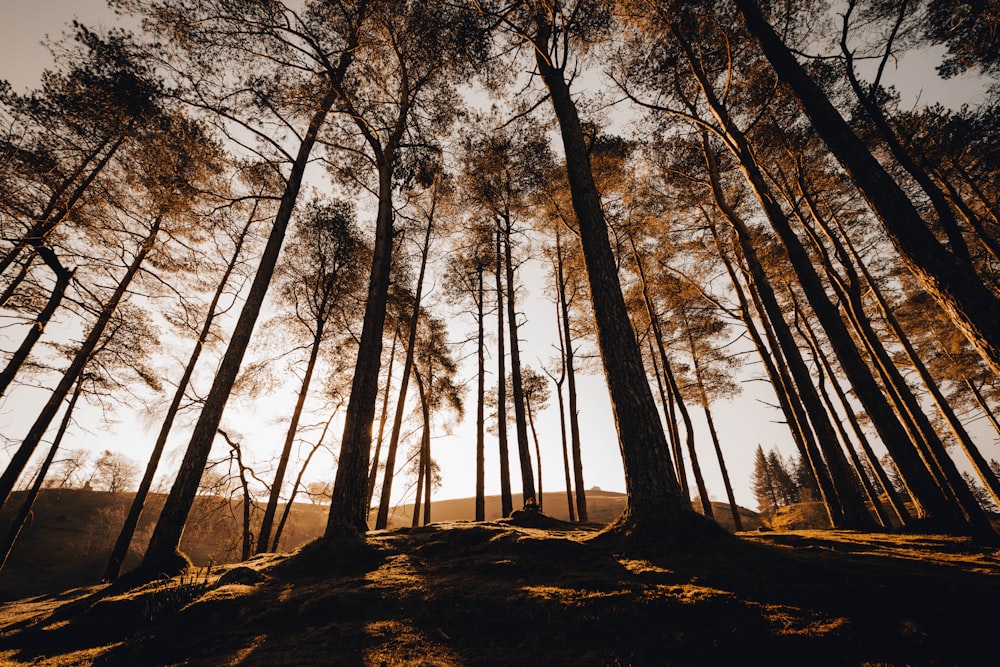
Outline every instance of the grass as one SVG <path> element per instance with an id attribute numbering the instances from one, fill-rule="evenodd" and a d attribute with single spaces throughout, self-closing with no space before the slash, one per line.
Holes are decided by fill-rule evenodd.
<path id="1" fill-rule="evenodd" d="M 507 521 L 451 522 L 422 528 L 378 531 L 361 538 L 313 542 L 290 554 L 269 554 L 238 565 L 217 566 L 129 591 L 92 587 L 7 603 L 0 611 L 0 663 L 7 665 L 627 665 L 786 664 L 835 665 L 974 665 L 993 652 L 994 611 L 1000 588 L 1000 555 L 963 538 L 826 531 L 783 531 L 742 534 L 725 550 L 658 548 L 654 539 L 637 548 L 594 538 L 599 528 Z"/>

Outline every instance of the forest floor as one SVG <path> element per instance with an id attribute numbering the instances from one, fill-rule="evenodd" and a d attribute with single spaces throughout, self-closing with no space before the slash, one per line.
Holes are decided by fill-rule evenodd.
<path id="1" fill-rule="evenodd" d="M 540 517 L 531 521 L 457 522 L 371 533 L 365 538 L 314 542 L 290 554 L 264 554 L 244 563 L 206 568 L 130 590 L 96 586 L 4 603 L 0 609 L 0 665 L 659 665 L 770 664 L 849 665 L 957 665 L 989 663 L 996 652 L 996 609 L 1000 594 L 1000 552 L 959 537 L 822 531 L 740 533 L 728 548 L 676 550 L 647 542 L 631 549 L 619 541 L 595 538 L 600 530 Z"/>

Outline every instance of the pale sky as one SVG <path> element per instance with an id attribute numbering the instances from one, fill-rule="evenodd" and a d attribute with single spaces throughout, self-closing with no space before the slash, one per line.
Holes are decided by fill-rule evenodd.
<path id="1" fill-rule="evenodd" d="M 51 57 L 41 43 L 47 35 L 56 40 L 75 15 L 89 25 L 114 25 L 117 19 L 101 0 L 0 0 L 0 78 L 9 80 L 17 92 L 34 86 Z M 777 445 L 786 455 L 794 451 L 785 426 L 776 423 L 781 414 L 763 404 L 774 402 L 763 382 L 745 384 L 745 394 L 734 401 L 713 408 L 739 503 L 752 508 L 755 504 L 748 482 L 754 450 L 759 442 L 766 448 Z M 602 377 L 583 379 L 581 416 L 584 439 L 584 467 L 587 487 L 599 486 L 607 490 L 624 490 L 621 462 Z M 77 431 L 66 447 L 118 448 L 144 464 L 158 424 L 144 424 L 141 416 L 122 411 L 119 424 L 105 431 L 95 410 L 83 421 L 90 432 Z M 434 440 L 435 456 L 442 468 L 444 483 L 436 498 L 468 497 L 474 494 L 474 438 L 471 423 L 452 436 Z M 894 78 L 911 98 L 922 90 L 922 101 L 936 98 L 946 103 L 969 98 L 981 85 L 968 79 L 943 82 L 933 73 L 933 55 L 930 63 L 919 57 L 907 58 Z M 537 366 L 539 358 L 546 361 L 552 353 L 553 306 L 543 298 L 541 287 L 531 287 L 524 308 L 528 322 L 522 334 L 528 348 L 522 355 L 526 363 Z M 556 399 L 539 419 L 546 489 L 554 491 L 563 487 Z M 13 439 L 26 429 L 46 395 L 38 390 L 24 390 L 0 406 L 0 431 Z M 713 499 L 724 500 L 725 495 L 711 443 L 704 428 L 700 410 L 690 406 L 699 426 L 698 446 L 702 467 Z M 275 397 L 247 411 L 267 421 L 291 410 L 293 398 Z M 247 431 L 246 444 L 251 447 L 282 441 L 282 428 L 268 423 Z M 488 435 L 487 493 L 499 493 L 495 445 Z M 312 463 L 312 478 L 333 477 L 326 463 Z M 514 490 L 517 494 L 516 443 L 511 442 Z M 187 439 L 181 434 L 171 442 L 175 456 Z M 467 415 L 474 420 L 474 396 L 467 396 Z M 988 457 L 1000 457 L 992 448 L 984 452 Z M 330 433 L 331 439 L 339 439 L 339 431 Z M 182 359 L 188 352 L 176 353 Z M 231 408 L 228 419 L 235 416 Z"/>

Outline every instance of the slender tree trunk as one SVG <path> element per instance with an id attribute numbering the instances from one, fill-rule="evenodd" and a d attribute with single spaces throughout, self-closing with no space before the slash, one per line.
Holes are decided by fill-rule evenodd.
<path id="1" fill-rule="evenodd" d="M 573 465 L 577 515 L 580 522 L 588 522 L 585 484 L 583 474 L 575 372 L 573 342 L 569 314 L 569 301 L 566 293 L 565 270 L 560 234 L 557 227 L 556 249 L 557 253 L 557 273 L 560 309 L 562 314 L 562 336 L 566 343 L 563 356 L 567 379 L 568 404 L 570 428 L 570 440 Z"/>
<path id="2" fill-rule="evenodd" d="M 188 567 L 187 559 L 179 554 L 178 545 L 231 391 L 236 379 L 273 275 L 288 224 L 297 200 L 305 168 L 320 129 L 338 94 L 331 88 L 320 102 L 310 121 L 291 169 L 281 201 L 251 287 L 201 413 L 193 431 L 178 474 L 166 500 L 139 569 L 144 577 L 175 573 Z"/>
<path id="3" fill-rule="evenodd" d="M 422 499 L 424 484 L 425 466 L 423 440 L 427 435 L 426 424 L 422 433 L 421 440 L 420 450 L 418 454 L 418 474 L 416 484 L 416 493 L 411 520 L 411 527 L 416 529 L 419 525 L 422 507 Z"/>
<path id="4" fill-rule="evenodd" d="M 805 443 L 807 438 L 812 437 L 800 399 L 789 389 L 794 387 L 785 367 L 784 362 L 779 356 L 780 350 L 761 309 L 759 311 L 763 326 L 767 328 L 766 334 L 774 352 L 767 347 L 754 321 L 749 302 L 730 259 L 726 255 L 713 227 L 713 232 L 720 257 L 725 265 L 740 306 L 737 316 L 744 324 L 764 367 L 781 410 L 785 417 L 790 433 L 802 458 L 810 468 L 816 488 L 820 487 L 818 480 L 820 472 L 826 472 L 824 468 L 817 469 L 812 465 Z"/>
<path id="5" fill-rule="evenodd" d="M 12 552 L 18 538 L 25 525 L 45 479 L 64 436 L 69 424 L 78 399 L 82 392 L 82 383 L 78 380 L 71 396 L 59 428 L 46 456 L 40 467 L 33 484 L 27 493 L 17 513 L 10 522 L 10 526 L 3 543 L 0 543 L 0 571 L 4 567 Z"/>
<path id="6" fill-rule="evenodd" d="M 828 375 L 833 380 L 829 361 L 823 353 L 818 339 L 806 319 L 796 316 L 796 327 L 807 343 L 812 353 L 817 370 L 817 387 L 840 437 L 842 445 L 848 453 L 875 514 L 880 524 L 884 527 L 891 527 L 888 517 L 885 513 L 878 494 L 873 487 L 863 468 L 860 460 L 842 423 L 838 418 L 833 402 L 826 388 L 826 380 Z"/>
<path id="7" fill-rule="evenodd" d="M 431 436 L 430 403 L 433 392 L 433 367 L 432 362 L 428 361 L 429 365 L 426 392 L 422 392 L 421 401 L 423 416 L 426 427 L 426 433 L 422 441 L 423 454 L 425 470 L 425 485 L 423 519 L 423 525 L 429 525 L 431 521 L 431 500 L 433 481 L 433 461 L 431 455 Z M 420 377 L 418 372 L 418 383 Z"/>
<path id="8" fill-rule="evenodd" d="M 1000 435 L 1000 422 L 986 401 L 980 390 L 976 387 L 974 382 L 970 379 L 966 377 L 965 382 L 967 386 L 973 394 L 980 408 L 991 424 L 999 437 Z"/>
<path id="9" fill-rule="evenodd" d="M 526 412 L 532 436 L 535 446 L 535 451 L 538 470 L 537 501 L 538 507 L 540 511 L 544 511 L 543 500 L 542 461 L 541 460 L 540 445 L 533 419 L 533 410 L 531 406 L 529 397 L 525 397 L 526 407 Z"/>
<path id="10" fill-rule="evenodd" d="M 230 457 L 236 461 L 241 490 L 243 495 L 242 508 L 243 517 L 241 543 L 241 560 L 248 560 L 253 552 L 254 540 L 251 523 L 252 517 L 252 497 L 246 472 L 247 468 L 243 463 L 242 450 L 240 443 L 232 439 L 226 431 L 220 428 L 218 432 L 230 447 L 231 452 Z"/>
<path id="11" fill-rule="evenodd" d="M 676 405 L 685 424 L 687 445 L 693 473 L 698 488 L 704 515 L 710 518 L 715 518 L 700 469 L 694 445 L 694 429 L 689 413 L 681 395 L 667 354 L 660 324 L 659 315 L 650 295 L 644 267 L 633 238 L 629 236 L 633 256 L 640 279 L 644 303 L 658 349 L 661 364 L 671 400 L 669 406 Z M 685 497 L 690 497 L 686 478 L 683 474 L 683 459 L 678 452 L 677 470 L 680 489 Z M 679 444 L 679 432 L 673 441 Z M 665 402 L 665 411 L 670 408 Z"/>
<path id="12" fill-rule="evenodd" d="M 503 259 L 501 234 L 498 227 L 496 234 L 496 263 L 495 267 L 497 306 L 497 345 L 498 351 L 497 422 L 500 464 L 501 497 L 502 513 L 504 517 L 509 517 L 513 510 L 507 431 L 506 394 L 505 344 L 504 323 L 504 295 L 502 283 Z"/>
<path id="13" fill-rule="evenodd" d="M 672 392 L 665 385 L 664 375 L 657 359 L 657 354 L 653 347 L 653 340 L 649 337 L 648 342 L 650 356 L 653 366 L 653 370 L 665 417 L 670 446 L 673 456 L 674 470 L 682 492 L 690 501 L 690 492 L 684 462 L 683 450 L 680 437 L 675 406 Z"/>
<path id="14" fill-rule="evenodd" d="M 61 303 L 66 291 L 72 280 L 76 269 L 66 270 L 55 259 L 55 264 L 50 264 L 56 274 L 56 282 L 44 308 L 39 312 L 18 348 L 11 357 L 0 376 L 0 396 L 4 395 L 17 374 L 28 357 L 35 344 L 44 332 L 45 328 L 56 310 Z"/>
<path id="15" fill-rule="evenodd" d="M 70 364 L 18 448 L 14 453 L 4 472 L 0 477 L 0 509 L 5 504 L 17 480 L 45 433 L 73 385 L 77 382 L 86 364 L 97 347 L 106 328 L 121 301 L 125 296 L 132 281 L 139 271 L 144 260 L 151 249 L 160 230 L 160 219 L 156 218 L 148 233 L 108 302 L 103 307 L 86 338 L 76 352 Z"/>
<path id="16" fill-rule="evenodd" d="M 563 392 L 563 386 L 565 378 L 565 368 L 563 365 L 561 375 L 557 381 L 551 374 L 550 377 L 556 385 L 556 393 L 559 412 L 561 441 L 564 469 L 564 479 L 568 508 L 569 522 L 576 522 L 576 516 L 573 498 L 570 468 L 570 458 L 566 425 L 565 404 Z M 563 347 L 562 338 L 560 334 L 560 351 Z M 558 315 L 558 303 L 557 305 L 557 317 Z"/>
<path id="17" fill-rule="evenodd" d="M 512 223 L 507 215 L 503 221 L 502 238 L 504 246 L 507 298 L 508 324 L 510 339 L 511 378 L 517 440 L 522 483 L 522 501 L 525 505 L 529 498 L 537 498 L 532 467 L 526 415 L 525 402 L 521 373 L 520 352 L 515 294 L 516 294 L 511 244 Z"/>
<path id="18" fill-rule="evenodd" d="M 799 448 L 804 461 L 809 465 L 816 488 L 827 511 L 831 526 L 838 526 L 842 520 L 843 513 L 830 472 L 820 453 L 814 423 L 822 424 L 827 415 L 816 413 L 818 406 L 814 400 L 815 390 L 810 381 L 801 376 L 803 369 L 808 377 L 808 372 L 781 312 L 767 277 L 755 254 L 751 262 L 744 256 L 742 260 L 750 277 L 748 284 L 750 298 L 757 313 L 770 349 L 770 354 L 762 354 L 761 357 L 767 369 L 780 404 L 784 408 L 792 436 Z M 808 401 L 798 389 L 799 379 L 807 383 L 803 391 L 810 395 Z M 767 306 L 761 296 L 761 289 L 767 291 Z M 737 294 L 743 293 L 734 277 Z M 798 372 L 793 376 L 791 369 L 794 364 Z M 763 348 L 763 341 L 758 340 L 759 347 Z M 751 330 L 753 325 L 748 313 Z M 780 318 L 777 324 L 772 320 Z M 785 345 L 793 345 L 789 350 Z M 777 312 L 768 309 L 778 308 Z M 779 338 L 778 329 L 782 332 Z"/>
<path id="19" fill-rule="evenodd" d="M 414 301 L 409 323 L 403 368 L 399 391 L 399 396 L 394 414 L 393 427 L 391 432 L 375 529 L 383 529 L 387 527 L 395 465 L 409 380 L 414 364 L 415 349 L 420 317 L 422 295 L 434 219 L 430 218 L 425 230 L 423 246 L 421 252 L 421 262 L 414 294 Z"/>
<path id="20" fill-rule="evenodd" d="M 9 300 L 15 294 L 17 290 L 27 277 L 30 268 L 38 256 L 39 252 L 32 252 L 19 266 L 18 272 L 9 282 L 0 296 L 0 307 L 5 306 Z"/>
<path id="21" fill-rule="evenodd" d="M 692 473 L 698 493 L 703 512 L 706 517 L 714 519 L 714 513 L 704 480 L 695 446 L 695 436 L 693 422 L 685 401 L 681 393 L 669 359 L 666 355 L 665 349 L 661 349 L 661 362 L 668 388 L 685 426 L 685 440 Z"/>
<path id="22" fill-rule="evenodd" d="M 738 508 L 719 439 L 715 426 L 706 389 L 696 351 L 694 340 L 689 329 L 688 340 L 693 362 L 693 368 L 702 406 L 719 465 L 736 531 L 742 531 L 743 529 L 741 517 Z"/>
<path id="23" fill-rule="evenodd" d="M 977 349 L 996 374 L 1000 374 L 1000 301 L 971 268 L 944 248 L 924 222 L 906 194 L 879 163 L 842 117 L 821 89 L 809 76 L 768 23 L 754 0 L 737 0 L 736 4 L 778 77 L 787 84 L 815 129 L 861 191 L 906 265 Z"/>
<path id="24" fill-rule="evenodd" d="M 256 547 L 257 554 L 268 552 L 272 529 L 286 472 L 298 427 L 310 386 L 324 334 L 325 322 L 321 316 L 316 323 L 316 328 L 303 378 L 280 455 L 259 531 Z"/>
<path id="25" fill-rule="evenodd" d="M 257 210 L 255 204 L 246 224 L 237 239 L 232 256 L 219 282 L 209 306 L 199 334 L 166 413 L 142 478 L 108 561 L 101 581 L 112 582 L 118 578 L 141 515 L 175 419 L 206 341 L 212 329 L 218 306 L 237 263 Z"/>
<path id="26" fill-rule="evenodd" d="M 393 341 L 390 351 L 386 377 L 386 383 L 383 392 L 383 399 L 375 448 L 372 458 L 368 480 L 368 505 L 371 507 L 377 482 L 377 475 L 384 436 L 384 428 L 387 421 L 389 399 L 392 385 L 392 375 L 399 335 L 399 329 L 397 325 L 394 329 Z"/>
<path id="27" fill-rule="evenodd" d="M 579 225 L 581 242 L 589 280 L 599 347 L 607 381 L 622 453 L 628 499 L 624 514 L 609 528 L 629 535 L 647 525 L 661 537 L 676 539 L 700 526 L 690 505 L 686 502 L 672 473 L 667 444 L 645 373 L 639 348 L 632 329 L 623 297 L 599 195 L 593 178 L 588 145 L 563 69 L 547 58 L 552 29 L 546 14 L 536 14 L 534 42 L 538 70 L 548 90 L 560 126 L 573 205 Z"/>
<path id="28" fill-rule="evenodd" d="M 484 283 L 484 268 L 480 265 L 477 269 L 477 393 L 476 416 L 476 484 L 475 521 L 485 521 L 485 372 L 485 346 L 484 301 L 485 296 Z"/>
<path id="29" fill-rule="evenodd" d="M 339 410 L 339 406 L 331 415 L 326 423 L 318 441 L 310 450 L 299 471 L 290 493 L 289 498 L 283 510 L 282 515 L 274 533 L 273 539 L 271 544 L 270 551 L 277 552 L 282 534 L 294 504 L 295 498 L 300 487 L 306 470 L 314 454 L 318 451 L 324 440 L 330 425 Z"/>

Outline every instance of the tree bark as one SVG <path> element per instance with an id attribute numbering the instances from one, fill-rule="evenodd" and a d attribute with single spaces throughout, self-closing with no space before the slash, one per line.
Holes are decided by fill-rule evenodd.
<path id="1" fill-rule="evenodd" d="M 548 90 L 560 128 L 573 205 L 578 222 L 592 300 L 598 341 L 614 414 L 623 461 L 628 498 L 625 512 L 609 529 L 628 535 L 636 530 L 642 535 L 645 526 L 654 526 L 659 538 L 680 539 L 696 528 L 695 514 L 682 495 L 670 467 L 668 449 L 623 297 L 599 195 L 595 184 L 585 135 L 563 71 L 548 58 L 552 26 L 543 12 L 535 16 L 534 45 L 538 70 Z"/>
<path id="2" fill-rule="evenodd" d="M 113 582 L 118 578 L 141 515 L 175 419 L 206 341 L 212 329 L 218 305 L 239 258 L 257 209 L 255 205 L 244 228 L 238 238 L 231 258 L 220 280 L 209 306 L 197 339 L 167 410 L 145 470 L 106 566 L 102 581 Z"/>
<path id="3" fill-rule="evenodd" d="M 511 244 L 512 223 L 509 214 L 503 218 L 502 237 L 504 248 L 507 298 L 508 324 L 510 340 L 511 374 L 512 394 L 515 416 L 515 424 L 522 483 L 522 501 L 525 505 L 531 497 L 537 499 L 532 467 L 526 415 L 525 399 L 521 374 L 520 351 L 515 294 L 516 294 Z"/>
<path id="4" fill-rule="evenodd" d="M 495 268 L 497 307 L 497 346 L 498 350 L 497 421 L 500 467 L 502 517 L 509 517 L 513 510 L 507 431 L 506 394 L 506 374 L 504 320 L 504 293 L 502 284 L 503 260 L 501 232 L 498 227 L 496 234 L 496 263 Z"/>
<path id="5" fill-rule="evenodd" d="M 376 529 L 383 529 L 387 527 L 395 465 L 409 380 L 413 368 L 417 334 L 419 325 L 422 295 L 434 219 L 429 219 L 426 227 L 421 255 L 421 263 L 415 288 L 413 309 L 411 313 L 407 340 L 404 345 L 405 353 L 403 369 L 388 450 L 379 507 L 376 519 Z M 383 305 L 383 317 L 385 309 Z"/>
<path id="6" fill-rule="evenodd" d="M 174 574 L 188 567 L 187 559 L 179 553 L 178 546 L 229 396 L 237 376 L 271 280 L 302 182 L 303 174 L 320 129 L 338 96 L 333 88 L 326 92 L 312 116 L 292 166 L 270 234 L 245 302 L 201 413 L 193 431 L 178 474 L 165 502 L 139 570 L 143 577 L 162 574 Z"/>
<path id="7" fill-rule="evenodd" d="M 562 314 L 563 337 L 566 343 L 563 356 L 566 370 L 570 429 L 570 440 L 573 465 L 577 515 L 580 522 L 588 522 L 588 517 L 581 451 L 580 429 L 579 425 L 573 343 L 570 324 L 569 309 L 564 271 L 564 260 L 560 235 L 557 227 L 557 237 L 556 237 L 558 285 L 560 307 Z"/>
<path id="8" fill-rule="evenodd" d="M 138 273 L 160 230 L 161 218 L 156 218 L 137 252 L 108 302 L 103 307 L 97 319 L 49 398 L 0 477 L 0 509 L 5 504 L 17 480 L 45 433 L 73 385 L 77 382 L 86 364 L 97 347 L 106 328 L 121 301 L 125 296 L 132 281 Z"/>
<path id="9" fill-rule="evenodd" d="M 971 268 L 945 249 L 924 222 L 906 194 L 879 163 L 842 117 L 821 89 L 805 71 L 768 23 L 754 0 L 735 0 L 750 32 L 755 36 L 780 80 L 788 86 L 815 129 L 858 187 L 908 268 L 972 343 L 996 374 L 1000 374 L 1000 299 L 986 286 Z"/>

